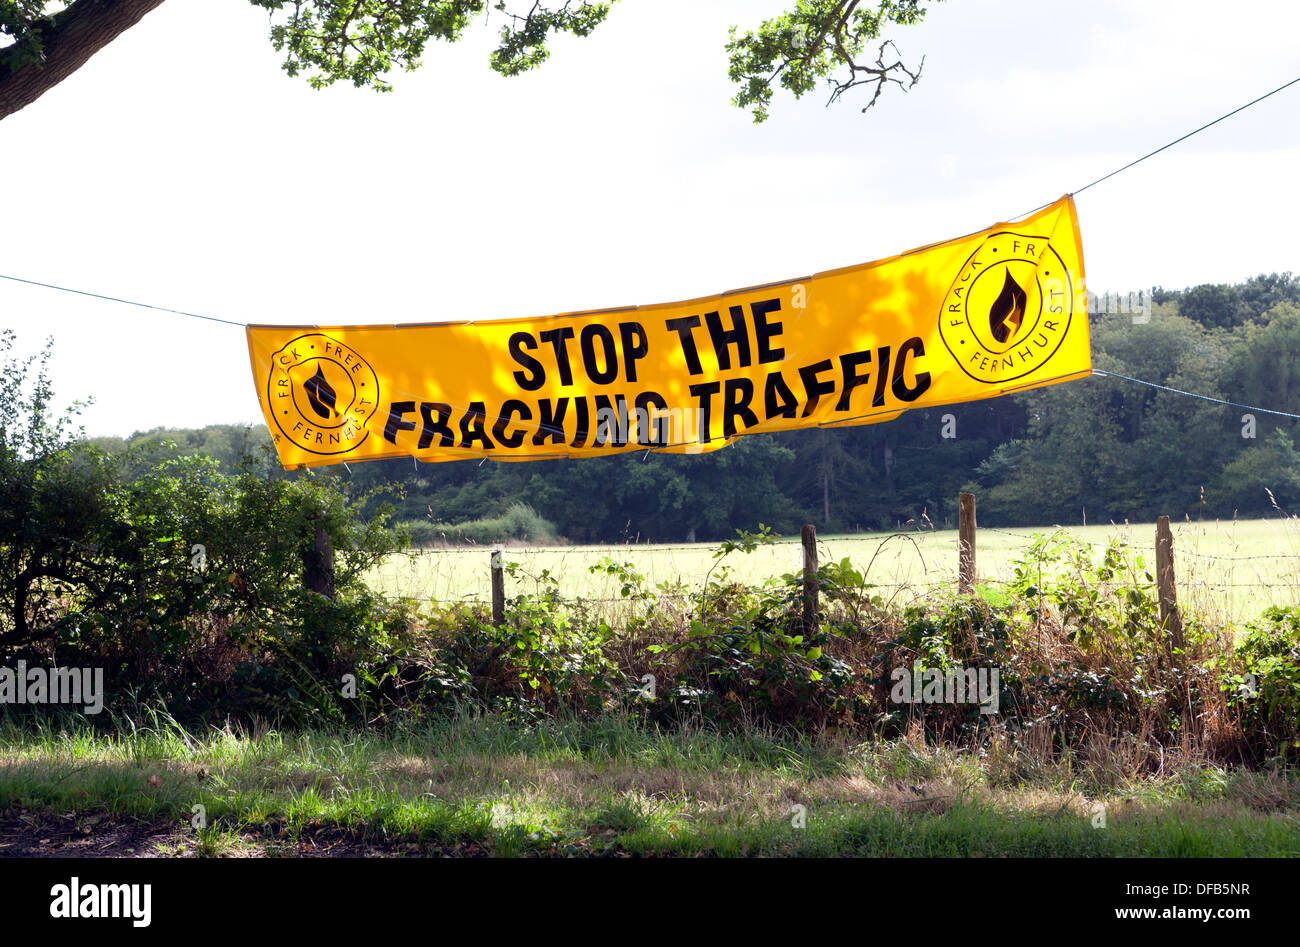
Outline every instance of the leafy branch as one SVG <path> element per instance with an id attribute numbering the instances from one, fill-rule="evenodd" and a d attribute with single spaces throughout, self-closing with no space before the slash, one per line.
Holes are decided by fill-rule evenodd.
<path id="1" fill-rule="evenodd" d="M 906 91 L 917 85 L 925 58 L 914 69 L 906 65 L 891 39 L 881 42 L 875 62 L 862 61 L 866 48 L 880 37 L 882 30 L 890 24 L 910 26 L 923 20 L 926 0 L 884 0 L 874 9 L 862 6 L 861 0 L 798 0 L 794 10 L 762 22 L 758 29 L 737 37 L 738 28 L 733 26 L 726 50 L 730 59 L 729 77 L 742 88 L 732 100 L 737 107 L 751 109 L 756 124 L 767 120 L 774 89 L 779 86 L 799 98 L 813 90 L 821 79 L 831 86 L 828 106 L 859 85 L 874 85 L 874 92 L 862 112 L 873 106 L 888 85 L 895 84 Z M 896 58 L 887 62 L 886 50 L 892 49 Z"/>
<path id="2" fill-rule="evenodd" d="M 488 0 L 249 0 L 269 12 L 271 42 L 276 51 L 286 55 L 282 66 L 291 77 L 306 72 L 308 84 L 321 89 L 343 79 L 384 92 L 393 89 L 387 75 L 398 68 L 409 72 L 419 67 L 427 45 L 432 39 L 456 43 L 475 17 L 489 14 Z M 497 0 L 490 9 L 504 15 L 499 44 L 489 60 L 493 71 L 511 77 L 540 66 L 549 56 L 547 42 L 554 33 L 569 33 L 584 38 L 607 17 L 612 2 L 566 1 L 552 9 L 538 0 L 521 13 L 506 0 Z"/>

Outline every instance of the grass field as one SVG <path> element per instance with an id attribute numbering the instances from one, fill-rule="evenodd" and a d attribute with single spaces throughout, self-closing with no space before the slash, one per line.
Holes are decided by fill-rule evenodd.
<path id="1" fill-rule="evenodd" d="M 1300 603 L 1300 520 L 1280 517 L 1260 520 L 1185 522 L 1172 524 L 1179 598 L 1184 607 L 1239 621 L 1253 619 L 1268 605 Z M 531 578 L 546 569 L 559 578 L 562 596 L 601 599 L 619 597 L 618 581 L 605 574 L 590 574 L 588 568 L 605 557 L 633 564 L 652 584 L 681 582 L 688 590 L 698 589 L 714 563 L 715 543 L 687 545 L 632 545 L 507 548 L 502 559 L 520 564 L 518 576 L 507 579 L 506 595 L 535 590 Z M 956 582 L 957 531 L 918 531 L 901 534 L 836 535 L 819 538 L 819 556 L 823 561 L 849 558 L 884 595 L 903 601 L 922 596 L 938 585 Z M 385 593 L 422 599 L 490 601 L 488 549 L 480 547 L 428 548 L 393 556 L 371 575 L 372 586 Z M 981 580 L 996 583 L 1009 577 L 1015 560 L 1023 558 L 1035 534 L 1053 534 L 1055 527 L 1003 529 L 980 528 L 977 543 L 977 567 Z M 753 586 L 803 567 L 798 537 L 786 538 L 778 544 L 728 556 L 724 564 L 734 579 Z M 1108 542 L 1118 538 L 1154 572 L 1155 524 L 1068 526 L 1068 532 L 1091 544 L 1097 558 Z"/>

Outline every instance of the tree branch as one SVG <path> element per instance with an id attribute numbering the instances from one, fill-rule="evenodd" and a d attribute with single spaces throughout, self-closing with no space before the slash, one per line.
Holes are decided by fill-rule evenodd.
<path id="1" fill-rule="evenodd" d="M 896 55 L 898 51 L 892 41 L 886 41 L 881 45 L 875 67 L 859 65 L 844 47 L 838 33 L 835 38 L 837 51 L 850 70 L 850 77 L 844 81 L 828 80 L 833 89 L 826 105 L 832 104 L 846 92 L 859 85 L 876 82 L 872 98 L 861 111 L 865 112 L 874 105 L 889 82 L 897 83 L 904 91 L 908 91 L 918 83 L 924 64 L 924 56 L 914 73 L 900 59 L 888 65 L 884 61 L 884 50 L 893 45 Z M 893 73 L 900 70 L 912 81 L 908 84 Z"/>
<path id="2" fill-rule="evenodd" d="M 0 120 L 30 104 L 85 64 L 93 55 L 159 5 L 164 0 L 76 0 L 68 6 L 52 16 L 32 24 L 30 37 L 38 41 L 39 54 L 34 58 L 28 48 L 29 44 L 17 43 L 0 50 Z"/>

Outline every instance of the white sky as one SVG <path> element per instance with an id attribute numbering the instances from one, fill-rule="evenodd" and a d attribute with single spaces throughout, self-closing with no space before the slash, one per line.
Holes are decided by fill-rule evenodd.
<path id="1" fill-rule="evenodd" d="M 281 73 L 262 12 L 237 0 L 169 0 L 39 101 L 0 123 L 4 192 L 0 213 L 0 273 L 242 321 L 326 324 L 506 317 L 682 299 L 878 258 L 1018 216 L 1299 75 L 1300 3 L 1272 0 L 1225 12 L 1220 0 L 1045 2 L 1041 0 L 951 0 L 934 8 L 923 25 L 890 33 L 908 61 L 927 56 L 923 80 L 910 94 L 890 94 L 865 115 L 857 98 L 826 109 L 821 92 L 796 102 L 780 91 L 765 126 L 731 105 L 724 50 L 729 24 L 754 25 L 794 0 L 622 0 L 593 37 L 556 42 L 550 63 L 531 75 L 504 80 L 486 67 L 495 28 L 477 28 L 462 45 L 430 47 L 423 70 L 395 76 L 396 92 L 385 95 L 341 85 L 319 93 Z M 1241 280 L 1260 272 L 1300 270 L 1297 173 L 1300 168 L 1300 84 L 1078 197 L 1090 289 L 1103 291 Z M 60 399 L 96 398 L 83 417 L 89 435 L 260 420 L 242 330 L 0 281 L 0 327 L 14 327 L 26 352 L 55 337 L 54 379 Z"/>

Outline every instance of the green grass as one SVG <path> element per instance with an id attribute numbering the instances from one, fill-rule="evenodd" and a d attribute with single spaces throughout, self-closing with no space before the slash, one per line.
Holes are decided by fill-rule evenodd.
<path id="1" fill-rule="evenodd" d="M 1257 520 L 1172 523 L 1180 603 L 1212 616 L 1237 621 L 1255 619 L 1266 606 L 1300 603 L 1300 520 L 1281 517 Z M 687 590 L 697 590 L 714 562 L 715 543 L 690 545 L 635 545 L 508 548 L 503 559 L 520 563 L 520 575 L 507 579 L 507 596 L 537 589 L 531 577 L 546 569 L 560 579 L 560 592 L 565 596 L 617 600 L 620 590 L 616 579 L 605 574 L 591 575 L 587 568 L 607 556 L 634 564 L 651 584 L 680 582 Z M 902 603 L 920 597 L 938 585 L 956 583 L 957 531 L 914 531 L 891 539 L 888 534 L 821 536 L 819 554 L 823 561 L 850 558 L 884 593 Z M 430 548 L 392 557 L 370 575 L 371 584 L 381 592 L 421 599 L 490 601 L 488 549 L 479 547 Z M 981 579 L 995 584 L 1009 577 L 1014 559 L 1022 556 L 1034 533 L 1052 533 L 1055 527 L 1019 528 L 1009 530 L 979 529 L 976 562 Z M 723 563 L 735 580 L 752 585 L 801 569 L 801 551 L 796 537 L 748 554 L 732 554 Z M 1113 538 L 1124 539 L 1154 572 L 1155 524 L 1069 526 L 1067 531 L 1101 548 Z"/>
<path id="2" fill-rule="evenodd" d="M 0 807 L 171 820 L 200 854 L 219 854 L 266 847 L 330 826 L 383 845 L 477 843 L 493 854 L 597 854 L 611 850 L 650 855 L 1088 856 L 1300 856 L 1300 777 L 1291 771 L 1250 772 L 1187 764 L 1157 779 L 1114 776 L 1103 787 L 1068 760 L 1026 766 L 1024 750 L 1005 745 L 980 755 L 910 743 L 856 743 L 833 737 L 784 738 L 757 730 L 726 734 L 700 728 L 658 733 L 616 717 L 526 724 L 467 712 L 455 716 L 376 731 L 235 732 L 227 729 L 191 734 L 163 718 L 126 734 L 96 734 L 70 718 L 34 725 L 0 724 Z M 205 805 L 210 826 L 200 834 L 187 828 L 194 804 Z M 792 826 L 795 805 L 806 807 L 806 827 Z M 1106 828 L 1092 825 L 1098 803 L 1106 806 Z"/>

